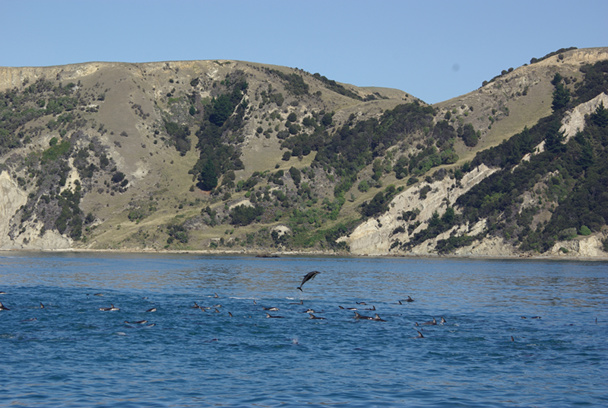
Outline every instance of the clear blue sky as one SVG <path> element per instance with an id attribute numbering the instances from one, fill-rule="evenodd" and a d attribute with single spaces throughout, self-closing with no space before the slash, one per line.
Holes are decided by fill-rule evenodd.
<path id="1" fill-rule="evenodd" d="M 401 89 L 429 103 L 440 102 L 472 91 L 505 69 L 520 66 L 557 49 L 574 46 L 581 48 L 608 46 L 608 0 L 473 0 L 469 1 L 405 0 L 364 1 L 360 0 L 216 0 L 212 1 L 176 0 L 0 0 L 2 20 L 0 27 L 0 66 L 43 66 L 95 61 L 145 62 L 175 60 L 233 59 L 295 67 L 339 81 L 359 86 L 381 86 Z"/>

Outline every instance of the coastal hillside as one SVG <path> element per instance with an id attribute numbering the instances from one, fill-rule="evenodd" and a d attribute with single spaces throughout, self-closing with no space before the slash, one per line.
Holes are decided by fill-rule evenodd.
<path id="1" fill-rule="evenodd" d="M 593 258 L 608 256 L 607 236 L 608 162 L 608 48 L 558 50 L 516 69 L 509 68 L 468 94 L 432 106 L 401 90 L 354 86 L 294 68 L 225 60 L 142 63 L 138 64 L 97 62 L 51 67 L 0 68 L 0 249 L 198 250 L 269 253 L 316 252 L 379 255 L 577 256 Z"/>

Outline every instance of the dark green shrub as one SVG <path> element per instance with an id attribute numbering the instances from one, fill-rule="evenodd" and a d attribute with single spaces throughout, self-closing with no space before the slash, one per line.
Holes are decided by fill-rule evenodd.
<path id="1" fill-rule="evenodd" d="M 205 191 L 209 191 L 213 189 L 217 186 L 218 182 L 218 172 L 215 164 L 213 160 L 209 159 L 205 164 L 201 170 L 198 177 L 199 181 L 198 185 L 201 190 Z"/>
<path id="2" fill-rule="evenodd" d="M 369 185 L 367 181 L 366 180 L 362 180 L 358 185 L 358 187 L 357 187 L 360 192 L 367 192 L 369 189 Z"/>
<path id="3" fill-rule="evenodd" d="M 301 179 L 301 173 L 297 168 L 293 167 L 292 166 L 289 170 L 289 172 L 293 181 L 297 188 L 298 185 L 299 186 Z"/>
<path id="4" fill-rule="evenodd" d="M 286 139 L 290 136 L 290 132 L 287 130 L 282 130 L 277 133 L 277 138 L 282 140 Z"/>
<path id="5" fill-rule="evenodd" d="M 292 123 L 288 128 L 289 134 L 294 135 L 295 135 L 300 131 L 300 127 L 298 124 L 294 124 Z"/>
<path id="6" fill-rule="evenodd" d="M 56 161 L 61 157 L 67 154 L 71 147 L 71 143 L 67 140 L 65 140 L 60 143 L 52 145 L 50 148 L 43 152 L 42 159 L 43 162 L 52 162 Z"/>
<path id="7" fill-rule="evenodd" d="M 306 127 L 313 127 L 316 125 L 316 121 L 310 116 L 306 116 L 302 121 L 302 125 Z"/>
<path id="8" fill-rule="evenodd" d="M 480 132 L 476 132 L 472 124 L 466 124 L 458 130 L 458 136 L 462 139 L 466 146 L 473 147 L 477 145 L 479 138 Z"/>
<path id="9" fill-rule="evenodd" d="M 432 190 L 430 186 L 429 185 L 425 185 L 424 188 L 423 186 L 419 192 L 419 199 L 422 200 L 426 199 L 427 198 L 427 194 Z"/>
<path id="10" fill-rule="evenodd" d="M 189 239 L 189 235 L 186 229 L 183 224 L 172 223 L 167 226 L 167 232 L 169 236 L 166 243 L 170 244 L 176 240 L 183 244 L 188 243 Z"/>
<path id="11" fill-rule="evenodd" d="M 380 214 L 384 212 L 388 209 L 386 199 L 383 192 L 378 192 L 373 198 L 370 202 L 364 203 L 361 207 L 361 212 L 363 216 L 367 217 L 371 217 L 377 214 Z"/>
<path id="12" fill-rule="evenodd" d="M 119 183 L 125 179 L 125 174 L 119 171 L 118 171 L 114 173 L 111 179 L 113 183 Z"/>
<path id="13" fill-rule="evenodd" d="M 255 221 L 258 216 L 262 215 L 264 211 L 262 207 L 257 206 L 253 207 L 242 205 L 240 205 L 233 208 L 230 212 L 231 221 L 229 222 L 233 225 L 245 226 L 250 224 Z"/>

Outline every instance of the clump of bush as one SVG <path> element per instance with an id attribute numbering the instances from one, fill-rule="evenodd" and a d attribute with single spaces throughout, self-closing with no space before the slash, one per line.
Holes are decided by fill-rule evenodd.
<path id="1" fill-rule="evenodd" d="M 230 213 L 231 223 L 233 225 L 245 226 L 250 224 L 256 220 L 256 218 L 262 215 L 264 211 L 262 207 L 258 206 L 254 207 L 244 205 L 240 205 L 233 208 Z"/>

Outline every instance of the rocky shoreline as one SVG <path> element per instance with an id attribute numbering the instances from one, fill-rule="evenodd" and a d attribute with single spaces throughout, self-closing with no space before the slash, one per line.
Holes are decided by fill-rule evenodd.
<path id="1" fill-rule="evenodd" d="M 43 253 L 120 254 L 163 255 L 177 255 L 181 254 L 209 256 L 251 256 L 262 258 L 300 257 L 304 256 L 313 257 L 337 257 L 360 258 L 392 258 L 415 259 L 427 259 L 432 260 L 443 259 L 504 260 L 549 261 L 583 261 L 608 262 L 608 255 L 588 257 L 565 254 L 561 255 L 523 254 L 451 254 L 447 255 L 429 254 L 354 254 L 346 252 L 320 251 L 279 251 L 271 252 L 255 249 L 225 250 L 197 250 L 193 249 L 175 250 L 133 249 L 98 249 L 76 248 L 48 249 L 15 249 L 0 249 L 0 255 L 13 255 L 19 253 L 30 254 Z"/>

